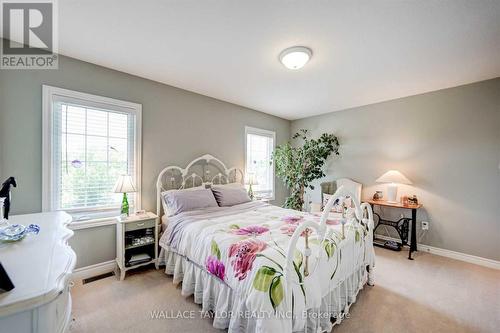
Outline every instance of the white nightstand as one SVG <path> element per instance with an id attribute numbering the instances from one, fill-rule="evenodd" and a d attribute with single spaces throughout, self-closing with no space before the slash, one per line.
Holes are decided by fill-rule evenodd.
<path id="1" fill-rule="evenodd" d="M 117 233 L 116 238 L 117 246 L 116 250 L 117 254 L 116 262 L 120 271 L 120 281 L 125 278 L 126 271 L 142 266 L 154 263 L 157 270 L 158 268 L 158 216 L 150 212 L 137 215 L 132 215 L 125 219 L 117 218 Z M 141 261 L 131 262 L 131 259 L 136 259 L 138 258 L 145 258 Z"/>

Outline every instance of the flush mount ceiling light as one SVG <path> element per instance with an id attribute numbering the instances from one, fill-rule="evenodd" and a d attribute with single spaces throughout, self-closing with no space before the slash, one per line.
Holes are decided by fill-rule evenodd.
<path id="1" fill-rule="evenodd" d="M 310 59 L 312 55 L 311 49 L 301 46 L 294 46 L 296 47 L 291 47 L 284 50 L 280 53 L 279 58 L 281 63 L 286 67 L 293 70 L 299 69 L 303 67 Z"/>

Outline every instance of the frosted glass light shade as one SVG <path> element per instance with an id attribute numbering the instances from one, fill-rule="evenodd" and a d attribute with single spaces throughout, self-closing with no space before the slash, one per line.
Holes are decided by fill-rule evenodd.
<path id="1" fill-rule="evenodd" d="M 405 176 L 400 172 L 396 170 L 389 170 L 377 179 L 376 182 L 381 183 L 386 183 L 405 184 L 412 184 L 412 182 Z"/>
<path id="2" fill-rule="evenodd" d="M 310 59 L 312 55 L 312 51 L 309 48 L 301 46 L 296 46 L 283 50 L 280 55 L 279 58 L 283 65 L 289 69 L 295 70 L 303 67 Z"/>
<path id="3" fill-rule="evenodd" d="M 126 193 L 135 192 L 137 191 L 134 184 L 132 177 L 129 175 L 121 175 L 118 179 L 115 185 L 114 190 L 115 193 Z"/>

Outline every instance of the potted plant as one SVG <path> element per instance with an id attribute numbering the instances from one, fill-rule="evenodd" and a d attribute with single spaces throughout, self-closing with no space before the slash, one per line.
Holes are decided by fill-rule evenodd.
<path id="1" fill-rule="evenodd" d="M 283 181 L 290 190 L 290 194 L 284 203 L 284 207 L 302 211 L 304 204 L 304 193 L 307 188 L 313 190 L 314 186 L 310 182 L 325 176 L 322 168 L 330 155 L 339 155 L 339 145 L 338 138 L 332 134 L 324 133 L 317 139 L 312 139 L 308 138 L 308 130 L 302 129 L 293 135 L 292 140 L 302 139 L 302 145 L 298 146 L 292 146 L 290 142 L 283 145 L 278 146 L 275 150 L 273 157 L 277 177 Z"/>

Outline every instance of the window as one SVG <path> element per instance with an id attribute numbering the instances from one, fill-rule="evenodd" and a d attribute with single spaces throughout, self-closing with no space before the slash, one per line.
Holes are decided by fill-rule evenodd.
<path id="1" fill-rule="evenodd" d="M 272 155 L 274 151 L 275 143 L 275 132 L 249 127 L 245 127 L 246 149 L 246 176 L 252 174 L 258 185 L 253 185 L 253 190 L 256 197 L 274 200 L 275 196 L 274 191 L 274 166 L 272 162 Z"/>
<path id="2" fill-rule="evenodd" d="M 78 219 L 87 219 L 115 215 L 119 214 L 122 195 L 113 192 L 114 185 L 120 174 L 128 174 L 132 176 L 139 192 L 140 191 L 141 105 L 72 91 L 43 85 L 43 211 L 63 210 L 75 215 Z M 135 209 L 140 209 L 140 192 L 129 194 L 129 204 Z"/>

